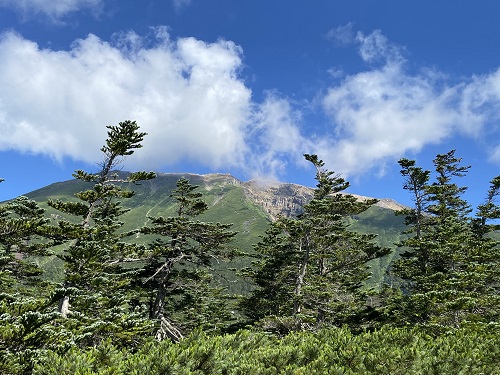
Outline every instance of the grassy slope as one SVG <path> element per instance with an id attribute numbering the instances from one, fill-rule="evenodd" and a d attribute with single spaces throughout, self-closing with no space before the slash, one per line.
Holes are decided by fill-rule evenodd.
<path id="1" fill-rule="evenodd" d="M 246 197 L 243 189 L 233 177 L 226 175 L 215 175 L 203 176 L 188 174 L 161 174 L 156 179 L 129 186 L 137 193 L 133 197 L 123 201 L 124 205 L 131 210 L 122 217 L 125 223 L 124 230 L 136 228 L 147 224 L 150 216 L 170 216 L 175 215 L 175 206 L 169 195 L 176 185 L 177 180 L 182 176 L 188 178 L 192 184 L 198 185 L 210 209 L 198 218 L 202 221 L 233 223 L 232 230 L 238 232 L 232 245 L 246 252 L 252 252 L 253 245 L 257 243 L 267 228 L 270 221 L 265 212 Z M 353 218 L 350 229 L 364 233 L 378 233 L 377 244 L 393 248 L 400 239 L 400 234 L 403 228 L 401 217 L 396 217 L 392 210 L 372 206 L 367 212 Z M 75 180 L 71 180 L 53 184 L 32 192 L 28 196 L 37 201 L 46 208 L 49 215 L 55 220 L 62 214 L 46 206 L 47 199 L 75 200 L 74 193 L 85 189 L 89 185 Z M 396 253 L 371 263 L 373 276 L 369 281 L 369 285 L 376 286 L 383 282 L 385 271 Z M 246 257 L 220 266 L 219 271 L 222 275 L 230 280 L 235 279 L 234 273 L 228 269 L 233 268 L 241 268 L 250 262 Z M 55 259 L 44 265 L 52 277 L 57 278 L 61 276 L 59 262 Z M 248 286 L 243 283 L 236 285 L 229 283 L 231 292 L 244 292 Z M 134 241 L 141 241 L 140 237 Z"/>
<path id="2" fill-rule="evenodd" d="M 381 285 L 386 276 L 386 271 L 398 253 L 398 249 L 396 249 L 396 244 L 400 242 L 402 238 L 402 232 L 404 228 L 402 216 L 396 216 L 395 211 L 374 206 L 354 219 L 350 227 L 351 230 L 357 231 L 363 233 L 372 233 L 377 234 L 376 243 L 380 246 L 395 249 L 388 255 L 379 259 L 371 261 L 370 265 L 372 276 L 367 282 L 369 286 L 375 287 Z"/>

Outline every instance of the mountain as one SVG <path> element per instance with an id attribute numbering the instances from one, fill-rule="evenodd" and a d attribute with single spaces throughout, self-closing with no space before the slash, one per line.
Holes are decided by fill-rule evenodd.
<path id="1" fill-rule="evenodd" d="M 198 218 L 199 220 L 234 224 L 232 229 L 238 233 L 234 240 L 234 246 L 251 253 L 254 245 L 264 233 L 271 221 L 276 219 L 279 215 L 292 216 L 299 214 L 302 210 L 303 205 L 311 199 L 314 189 L 299 185 L 287 183 L 268 183 L 254 180 L 243 182 L 228 174 L 211 174 L 201 175 L 185 173 L 161 173 L 154 179 L 129 187 L 137 193 L 131 198 L 123 201 L 124 205 L 131 209 L 122 217 L 125 223 L 124 230 L 132 229 L 147 224 L 150 216 L 171 216 L 175 214 L 175 204 L 169 196 L 179 178 L 187 178 L 192 184 L 201 186 L 198 191 L 203 193 L 204 198 L 210 209 Z M 399 242 L 403 228 L 403 218 L 395 215 L 395 211 L 405 207 L 390 199 L 380 199 L 378 203 L 365 212 L 349 219 L 352 230 L 378 234 L 377 242 L 382 246 L 395 248 L 394 244 Z M 45 205 L 48 199 L 74 200 L 74 193 L 89 188 L 86 183 L 76 179 L 52 184 L 27 194 L 29 198 L 33 199 L 46 208 L 49 215 L 55 221 L 61 217 L 61 213 Z M 369 282 L 371 286 L 379 285 L 383 280 L 385 272 L 395 254 L 395 252 L 371 264 L 373 276 Z M 240 268 L 249 264 L 249 260 L 244 258 L 233 262 L 229 268 Z M 59 267 L 56 260 L 44 265 L 57 275 Z M 360 200 L 371 199 L 368 197 L 356 196 Z M 239 285 L 238 290 L 246 288 Z M 134 241 L 141 241 L 140 236 Z M 229 267 L 224 265 L 224 271 Z M 228 276 L 227 272 L 221 272 Z"/>

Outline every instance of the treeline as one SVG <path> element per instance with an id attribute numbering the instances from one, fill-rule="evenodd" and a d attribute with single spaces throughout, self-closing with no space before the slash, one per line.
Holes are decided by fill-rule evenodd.
<path id="1" fill-rule="evenodd" d="M 374 245 L 375 234 L 360 234 L 350 230 L 347 219 L 368 209 L 376 200 L 361 202 L 349 194 L 336 194 L 350 186 L 346 180 L 327 169 L 316 155 L 304 155 L 315 168 L 317 184 L 313 197 L 298 217 L 281 217 L 271 224 L 251 255 L 233 247 L 231 225 L 199 221 L 198 216 L 209 209 L 202 196 L 187 179 L 181 178 L 170 196 L 177 202 L 175 216 L 150 218 L 144 226 L 124 232 L 121 217 L 126 211 L 121 201 L 134 196 L 133 185 L 155 177 L 154 172 L 135 172 L 122 179 L 115 172 L 124 158 L 133 154 L 146 136 L 132 120 L 109 126 L 98 174 L 77 170 L 73 177 L 87 183 L 89 188 L 76 194 L 76 201 L 49 200 L 48 205 L 67 217 L 52 223 L 37 203 L 22 196 L 0 206 L 0 374 L 223 373 L 449 373 L 491 373 L 498 360 L 499 284 L 499 242 L 494 235 L 498 229 L 500 176 L 493 179 L 484 201 L 474 213 L 462 196 L 466 188 L 456 182 L 469 171 L 452 152 L 436 156 L 433 173 L 417 166 L 414 160 L 399 160 L 405 188 L 413 197 L 414 207 L 398 213 L 405 216 L 406 238 L 399 246 L 405 250 L 390 271 L 391 283 L 380 290 L 369 290 L 364 283 L 370 274 L 367 262 L 387 255 L 391 250 Z M 236 272 L 251 285 L 251 293 L 234 297 L 225 292 L 213 265 L 243 256 L 253 259 L 252 265 Z M 59 283 L 44 278 L 38 261 L 55 255 L 64 263 L 64 280 Z"/>

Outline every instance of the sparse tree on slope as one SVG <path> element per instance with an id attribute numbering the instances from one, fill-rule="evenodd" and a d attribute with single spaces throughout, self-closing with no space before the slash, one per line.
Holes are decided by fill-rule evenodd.
<path id="1" fill-rule="evenodd" d="M 74 177 L 90 184 L 90 189 L 75 194 L 80 201 L 75 202 L 49 201 L 49 205 L 66 214 L 80 218 L 80 221 L 72 220 L 60 221 L 60 237 L 70 242 L 67 248 L 60 257 L 64 262 L 65 278 L 63 286 L 60 290 L 59 310 L 61 315 L 66 318 L 65 324 L 75 332 L 75 341 L 83 345 L 93 345 L 108 337 L 114 337 L 115 341 L 120 341 L 125 345 L 135 345 L 148 327 L 147 320 L 142 317 L 142 312 L 134 310 L 134 306 L 130 303 L 131 281 L 135 275 L 134 270 L 124 268 L 122 264 L 139 251 L 137 246 L 124 240 L 128 233 L 119 232 L 123 224 L 119 219 L 128 209 L 123 208 L 119 199 L 133 197 L 133 191 L 126 189 L 123 184 L 154 178 L 156 174 L 149 172 L 135 172 L 122 179 L 114 170 L 126 156 L 132 155 L 135 149 L 142 147 L 141 142 L 147 133 L 139 132 L 139 127 L 135 121 L 125 121 L 116 126 L 108 126 L 108 137 L 105 144 L 101 149 L 103 156 L 100 172 L 94 174 L 79 170 L 75 172 Z"/>
<path id="2" fill-rule="evenodd" d="M 219 331 L 230 319 L 230 315 L 226 308 L 221 289 L 214 286 L 212 282 L 213 263 L 228 260 L 234 256 L 235 252 L 228 244 L 236 233 L 229 230 L 231 225 L 218 223 L 201 222 L 195 218 L 209 208 L 202 199 L 202 194 L 194 191 L 199 187 L 192 184 L 185 178 L 181 178 L 171 196 L 177 203 L 177 215 L 173 217 L 151 217 L 151 225 L 140 230 L 144 234 L 158 236 L 147 251 L 146 265 L 140 274 L 142 279 L 142 285 L 149 301 L 149 317 L 158 323 L 157 339 L 162 340 L 168 338 L 177 342 L 183 337 L 183 333 L 195 327 L 203 327 L 208 330 Z"/>
<path id="3" fill-rule="evenodd" d="M 272 224 L 261 241 L 255 248 L 259 259 L 251 269 L 245 269 L 244 274 L 256 284 L 256 289 L 241 303 L 245 313 L 254 321 L 259 321 L 265 328 L 284 332 L 297 329 L 315 329 L 325 324 L 361 326 L 367 310 L 366 301 L 368 291 L 363 289 L 363 283 L 369 276 L 367 261 L 386 255 L 389 251 L 373 244 L 374 235 L 361 234 L 349 231 L 347 219 L 364 211 L 374 204 L 377 200 L 359 201 L 351 195 L 340 193 L 350 185 L 345 180 L 324 169 L 324 163 L 313 154 L 304 157 L 316 167 L 316 179 L 318 183 L 312 200 L 305 205 L 303 214 L 296 218 L 286 218 L 282 217 Z"/>

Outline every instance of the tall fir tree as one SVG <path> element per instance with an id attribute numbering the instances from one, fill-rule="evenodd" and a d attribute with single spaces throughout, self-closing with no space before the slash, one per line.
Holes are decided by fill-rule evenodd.
<path id="1" fill-rule="evenodd" d="M 490 321 L 495 314 L 493 306 L 494 301 L 498 301 L 498 290 L 494 291 L 498 281 L 498 243 L 488 236 L 492 228 L 487 225 L 487 220 L 498 217 L 498 208 L 493 202 L 498 190 L 498 179 L 494 180 L 487 202 L 479 208 L 479 219 L 472 219 L 470 205 L 461 197 L 467 188 L 457 185 L 456 179 L 465 176 L 470 167 L 461 165 L 461 158 L 457 158 L 453 150 L 445 154 L 440 154 L 434 159 L 435 173 L 435 182 L 429 183 L 430 172 L 415 166 L 415 162 L 402 158 L 399 163 L 402 167 L 401 173 L 405 178 L 404 188 L 410 191 L 414 197 L 418 196 L 413 209 L 405 211 L 410 236 L 399 245 L 407 249 L 393 267 L 393 272 L 401 281 L 401 293 L 396 293 L 389 301 L 389 309 L 392 320 L 400 324 L 419 324 L 431 327 L 456 327 L 467 322 Z M 419 180 L 418 184 L 407 183 Z"/>
<path id="2" fill-rule="evenodd" d="M 146 264 L 141 273 L 141 286 L 146 293 L 149 306 L 149 317 L 157 323 L 157 339 L 162 340 L 167 338 L 178 342 L 185 333 L 196 327 L 202 327 L 206 330 L 218 332 L 232 319 L 226 306 L 225 299 L 221 288 L 213 283 L 214 262 L 230 260 L 236 253 L 229 243 L 236 233 L 229 230 L 230 224 L 203 222 L 195 219 L 209 208 L 203 200 L 201 193 L 194 191 L 199 187 L 191 184 L 186 178 L 182 178 L 177 182 L 177 186 L 170 196 L 177 202 L 176 217 L 150 217 L 151 225 L 142 228 L 141 233 L 157 237 L 146 253 Z"/>
<path id="3" fill-rule="evenodd" d="M 64 282 L 59 291 L 59 313 L 65 318 L 64 323 L 74 334 L 74 341 L 83 346 L 92 346 L 110 337 L 117 343 L 126 346 L 135 346 L 151 327 L 147 320 L 132 302 L 131 283 L 135 275 L 134 269 L 123 267 L 139 251 L 141 247 L 125 240 L 129 234 L 120 230 L 123 224 L 119 217 L 128 211 L 122 205 L 120 199 L 129 198 L 135 194 L 125 186 L 152 178 L 156 175 L 151 172 L 137 172 L 122 176 L 116 170 L 117 166 L 137 149 L 142 147 L 141 143 L 146 133 L 140 132 L 138 124 L 134 121 L 124 121 L 115 126 L 108 126 L 108 137 L 105 144 L 101 149 L 103 157 L 99 173 L 89 173 L 78 169 L 73 175 L 76 179 L 89 183 L 90 189 L 76 193 L 79 202 L 48 201 L 50 206 L 76 219 L 60 220 L 59 225 L 61 238 L 67 241 L 68 245 L 64 252 L 58 256 L 64 261 Z"/>
<path id="4" fill-rule="evenodd" d="M 243 275 L 247 276 L 255 285 L 255 289 L 248 297 L 244 298 L 241 305 L 246 315 L 254 322 L 259 322 L 264 328 L 284 333 L 290 330 L 305 329 L 316 329 L 326 324 L 338 326 L 348 324 L 354 327 L 364 326 L 369 309 L 366 303 L 368 290 L 363 287 L 363 283 L 370 275 L 367 262 L 387 254 L 389 250 L 380 247 L 374 244 L 375 235 L 357 233 L 349 230 L 348 218 L 361 213 L 374 204 L 377 200 L 358 201 L 354 196 L 342 193 L 349 185 L 344 179 L 330 171 L 324 169 L 324 163 L 315 155 L 306 154 L 305 158 L 313 164 L 316 170 L 317 185 L 312 200 L 304 206 L 303 213 L 295 218 L 280 218 L 270 226 L 262 240 L 255 248 L 258 258 L 253 267 L 244 270 Z"/>

